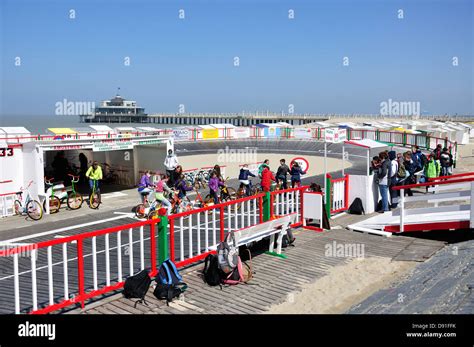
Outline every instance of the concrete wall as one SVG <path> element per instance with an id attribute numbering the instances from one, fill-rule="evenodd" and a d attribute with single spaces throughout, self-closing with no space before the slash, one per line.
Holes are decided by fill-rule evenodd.
<path id="1" fill-rule="evenodd" d="M 141 176 L 140 171 L 148 170 L 165 172 L 164 161 L 167 154 L 167 145 L 163 144 L 158 145 L 150 145 L 134 146 L 134 153 L 135 169 L 134 173 L 135 177 L 135 182 L 139 183 L 138 182 Z"/>

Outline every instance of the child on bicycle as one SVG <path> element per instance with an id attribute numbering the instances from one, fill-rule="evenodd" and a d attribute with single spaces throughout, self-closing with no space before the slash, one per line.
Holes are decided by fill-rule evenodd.
<path id="1" fill-rule="evenodd" d="M 194 190 L 192 186 L 188 186 L 185 180 L 184 175 L 180 175 L 178 178 L 177 182 L 175 184 L 175 188 L 178 192 L 178 198 L 181 199 L 185 198 L 187 194 L 187 190 L 188 191 Z"/>
<path id="2" fill-rule="evenodd" d="M 174 193 L 173 192 L 166 184 L 169 179 L 169 177 L 164 175 L 162 175 L 160 181 L 158 181 L 155 187 L 155 192 L 156 200 L 162 203 L 162 205 L 166 206 L 169 215 L 171 212 L 172 206 L 170 201 L 165 197 L 164 193 L 166 192 L 170 194 Z"/>
<path id="3" fill-rule="evenodd" d="M 147 169 L 141 178 L 137 189 L 141 197 L 142 203 L 144 203 L 145 197 L 146 196 L 154 190 L 152 188 L 155 186 L 151 183 L 150 179 L 151 175 L 151 171 Z"/>
<path id="4" fill-rule="evenodd" d="M 219 186 L 224 186 L 224 183 L 218 178 L 217 174 L 214 170 L 211 174 L 211 177 L 208 184 L 210 189 L 210 193 L 211 197 L 213 197 L 214 201 L 214 205 L 219 203 L 219 199 L 218 194 Z"/>
<path id="5" fill-rule="evenodd" d="M 250 188 L 251 190 L 249 176 L 251 177 L 255 177 L 257 176 L 252 173 L 251 173 L 249 169 L 247 164 L 244 164 L 242 168 L 240 169 L 239 178 L 239 182 L 243 185 L 245 186 L 246 195 L 250 197 L 251 193 Z"/>

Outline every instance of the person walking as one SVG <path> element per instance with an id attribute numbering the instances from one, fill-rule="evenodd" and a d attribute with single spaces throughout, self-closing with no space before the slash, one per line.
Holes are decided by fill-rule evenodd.
<path id="1" fill-rule="evenodd" d="M 280 160 L 280 165 L 278 169 L 276 174 L 277 184 L 280 184 L 283 189 L 287 189 L 288 188 L 287 181 L 287 175 L 289 174 L 290 170 L 290 169 L 286 163 L 284 158 Z"/>
<path id="2" fill-rule="evenodd" d="M 174 186 L 175 170 L 179 164 L 179 162 L 177 157 L 173 152 L 173 150 L 169 149 L 168 154 L 165 159 L 164 164 L 164 165 L 166 169 L 167 176 L 169 177 L 169 184 Z"/>

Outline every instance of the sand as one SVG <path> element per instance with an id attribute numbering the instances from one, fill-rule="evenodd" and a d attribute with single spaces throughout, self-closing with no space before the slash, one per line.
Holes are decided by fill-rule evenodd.
<path id="1" fill-rule="evenodd" d="M 388 258 L 370 257 L 368 258 L 355 258 L 351 260 L 346 264 L 337 266 L 330 269 L 328 274 L 313 283 L 303 285 L 302 291 L 289 294 L 286 302 L 272 306 L 267 313 L 274 314 L 329 314 L 344 313 L 351 307 L 383 288 L 387 288 L 392 283 L 400 279 L 405 276 L 416 266 L 416 262 L 393 261 Z"/>
<path id="2" fill-rule="evenodd" d="M 214 166 L 216 163 L 222 166 L 226 165 L 224 177 L 237 178 L 240 171 L 239 164 L 261 162 L 266 159 L 270 159 L 270 168 L 275 173 L 278 168 L 280 159 L 284 158 L 288 165 L 293 158 L 300 157 L 304 157 L 309 163 L 309 168 L 307 176 L 319 175 L 324 173 L 324 158 L 317 156 L 310 156 L 306 155 L 302 156 L 296 155 L 286 155 L 271 153 L 259 153 L 255 156 L 236 158 L 219 156 L 217 153 L 213 154 L 204 154 L 189 156 L 179 156 L 178 159 L 184 170 L 209 166 Z M 328 172 L 342 171 L 342 159 L 327 158 L 327 168 Z M 345 164 L 345 168 L 351 167 L 353 165 L 346 161 Z"/>

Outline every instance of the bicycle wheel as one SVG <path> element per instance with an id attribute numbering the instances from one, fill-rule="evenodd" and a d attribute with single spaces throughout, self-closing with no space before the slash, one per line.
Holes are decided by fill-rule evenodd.
<path id="1" fill-rule="evenodd" d="M 237 196 L 237 193 L 235 189 L 231 187 L 227 187 L 227 192 L 222 200 L 225 201 L 235 200 Z"/>
<path id="2" fill-rule="evenodd" d="M 262 190 L 261 191 L 261 186 L 259 185 L 255 185 L 257 186 L 253 186 L 251 189 L 251 194 L 254 195 L 258 195 Z"/>
<path id="3" fill-rule="evenodd" d="M 61 202 L 59 198 L 55 196 L 51 196 L 46 200 L 44 201 L 43 206 L 43 210 L 46 211 L 46 203 L 49 202 L 49 210 L 50 214 L 56 213 L 60 211 L 59 210 L 61 206 Z"/>
<path id="4" fill-rule="evenodd" d="M 26 208 L 26 212 L 28 216 L 29 217 L 34 220 L 39 220 L 42 218 L 43 214 L 43 210 L 40 203 L 35 200 L 31 200 L 27 203 Z"/>
<path id="5" fill-rule="evenodd" d="M 67 201 L 67 205 L 69 209 L 74 210 L 78 209 L 82 206 L 83 200 L 83 199 L 82 195 L 76 192 L 77 193 L 70 193 L 68 196 Z"/>
<path id="6" fill-rule="evenodd" d="M 17 200 L 15 200 L 14 203 L 14 211 L 16 215 L 21 215 L 22 213 L 22 205 L 21 201 Z"/>
<path id="7" fill-rule="evenodd" d="M 161 207 L 162 206 L 157 206 L 156 209 L 154 209 L 149 212 L 147 217 L 149 220 L 156 219 L 160 217 L 158 212 Z"/>
<path id="8" fill-rule="evenodd" d="M 135 214 L 137 218 L 145 218 L 147 217 L 146 212 L 146 205 L 144 204 L 140 204 L 135 207 Z"/>
<path id="9" fill-rule="evenodd" d="M 100 193 L 99 195 L 96 191 L 95 193 L 90 195 L 89 198 L 89 207 L 93 209 L 98 209 L 101 202 L 100 199 Z"/>

